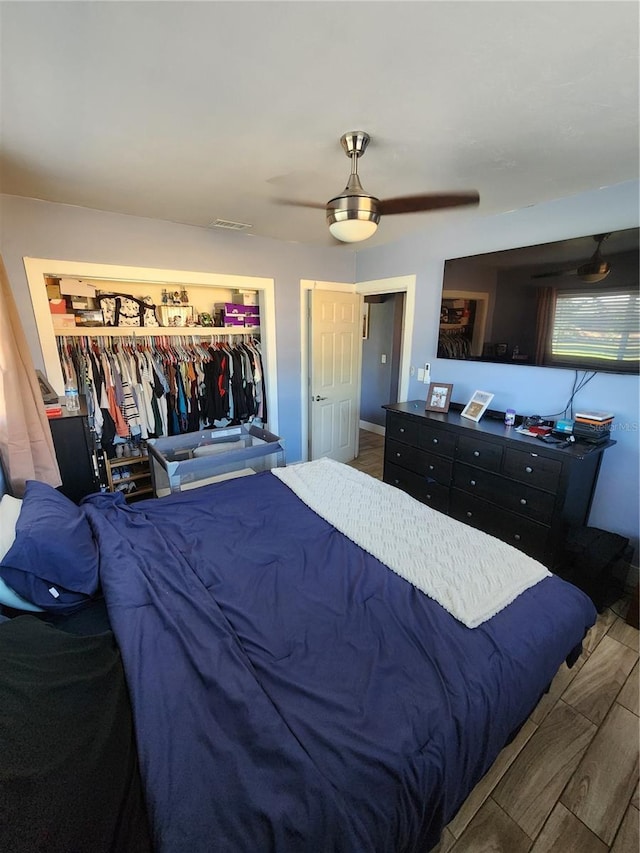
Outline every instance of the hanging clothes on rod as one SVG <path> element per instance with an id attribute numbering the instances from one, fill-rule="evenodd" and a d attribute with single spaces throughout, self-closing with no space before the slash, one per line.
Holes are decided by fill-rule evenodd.
<path id="1" fill-rule="evenodd" d="M 446 329 L 441 326 L 438 344 L 438 357 L 462 359 L 466 359 L 471 357 L 471 350 L 470 329 L 460 330 L 455 329 L 451 330 Z"/>
<path id="2" fill-rule="evenodd" d="M 85 395 L 91 424 L 108 456 L 115 455 L 115 446 L 122 441 L 138 442 L 149 438 L 253 422 L 267 425 L 267 409 L 265 380 L 260 343 L 251 335 L 236 337 L 212 334 L 205 337 L 144 335 L 130 336 L 58 336 L 56 340 L 64 379 L 74 379 L 80 393 Z"/>

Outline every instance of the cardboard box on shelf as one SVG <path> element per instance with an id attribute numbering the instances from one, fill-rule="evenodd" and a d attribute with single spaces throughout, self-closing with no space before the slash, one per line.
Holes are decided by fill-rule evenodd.
<path id="1" fill-rule="evenodd" d="M 234 292 L 234 298 L 237 300 L 237 304 L 241 304 L 245 306 L 258 306 L 258 291 L 246 289 L 240 289 Z"/>
<path id="2" fill-rule="evenodd" d="M 61 297 L 61 292 L 59 284 L 57 283 L 47 283 L 46 286 L 47 298 L 50 300 L 59 300 Z"/>
<path id="3" fill-rule="evenodd" d="M 76 325 L 101 326 L 103 325 L 103 316 L 101 310 L 88 310 L 77 312 L 75 316 L 76 318 Z"/>
<path id="4" fill-rule="evenodd" d="M 62 314 L 56 313 L 52 315 L 54 331 L 67 329 L 76 327 L 76 318 L 74 314 Z"/>
<path id="5" fill-rule="evenodd" d="M 68 310 L 65 298 L 59 299 L 53 299 L 49 300 L 49 305 L 51 314 L 58 315 L 66 315 Z"/>
<path id="6" fill-rule="evenodd" d="M 81 280 L 64 278 L 60 280 L 60 290 L 63 295 L 91 297 L 95 297 L 96 293 L 96 287 Z"/>
<path id="7" fill-rule="evenodd" d="M 222 318 L 224 326 L 235 325 L 233 326 L 244 325 L 245 311 L 245 306 L 235 303 L 220 303 L 215 306 L 222 311 Z"/>

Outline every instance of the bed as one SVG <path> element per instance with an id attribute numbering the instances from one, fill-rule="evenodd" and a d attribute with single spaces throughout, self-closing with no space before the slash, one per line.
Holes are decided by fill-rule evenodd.
<path id="1" fill-rule="evenodd" d="M 102 593 L 126 675 L 154 850 L 172 853 L 271 851 L 282 853 L 430 851 L 466 797 L 530 714 L 564 660 L 572 664 L 597 613 L 587 596 L 514 549 L 414 501 L 403 493 L 338 463 L 308 463 L 211 485 L 170 497 L 127 504 L 120 494 L 92 495 L 76 508 L 92 565 L 75 600 L 63 607 L 78 612 Z M 52 585 L 62 599 L 74 570 L 52 578 L 64 558 L 64 536 L 58 536 L 54 557 L 33 545 L 44 576 L 38 589 L 22 589 L 38 598 Z M 329 484 L 327 520 L 312 491 L 318 481 Z M 433 577 L 403 577 L 403 566 L 437 567 Z M 31 519 L 43 518 L 38 506 L 43 490 L 33 490 Z M 345 519 L 351 514 L 369 519 L 363 529 L 352 529 Z M 459 601 L 456 586 L 474 593 Z M 0 565 L 0 577 L 11 560 L 11 550 Z M 84 582 L 95 571 L 95 590 Z M 24 533 L 18 519 L 15 545 Z M 496 579 L 482 583 L 485 570 Z"/>

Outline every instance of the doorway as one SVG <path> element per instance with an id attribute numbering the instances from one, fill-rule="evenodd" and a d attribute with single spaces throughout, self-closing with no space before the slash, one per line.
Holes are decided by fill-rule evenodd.
<path id="1" fill-rule="evenodd" d="M 381 406 L 388 403 L 394 403 L 398 401 L 400 378 L 400 362 L 403 326 L 405 292 L 365 295 L 363 305 L 365 321 L 363 325 L 362 364 L 360 410 L 360 428 L 380 435 L 384 434 L 385 413 Z"/>
<path id="2" fill-rule="evenodd" d="M 382 294 L 404 293 L 400 340 L 399 368 L 397 376 L 397 400 L 408 400 L 412 344 L 415 310 L 416 280 L 415 274 L 395 277 L 351 283 L 325 282 L 306 280 L 301 280 L 301 450 L 302 462 L 310 459 L 311 428 L 309 416 L 310 396 L 310 328 L 309 291 L 319 288 L 360 294 L 364 297 Z M 359 415 L 356 421 L 356 456 L 358 452 Z M 360 411 L 361 395 L 359 390 L 356 406 Z M 379 427 L 382 433 L 385 428 Z"/>

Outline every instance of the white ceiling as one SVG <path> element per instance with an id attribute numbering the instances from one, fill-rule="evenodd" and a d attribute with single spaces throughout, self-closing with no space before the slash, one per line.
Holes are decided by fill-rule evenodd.
<path id="1" fill-rule="evenodd" d="M 506 211 L 638 178 L 638 4 L 634 2 L 517 2 L 434 0 L 430 2 L 233 2 L 1 2 L 1 190 L 6 193 L 203 226 L 218 218 L 252 224 L 251 234 L 318 245 L 329 244 L 323 211 L 281 206 L 274 201 L 279 195 L 324 202 L 344 189 L 350 167 L 338 141 L 344 131 L 364 128 L 373 139 L 359 166 L 364 189 L 381 198 L 420 192 L 478 189 L 482 214 Z M 476 214 L 463 210 L 384 217 L 376 235 L 365 245 L 381 244 L 440 221 Z"/>

